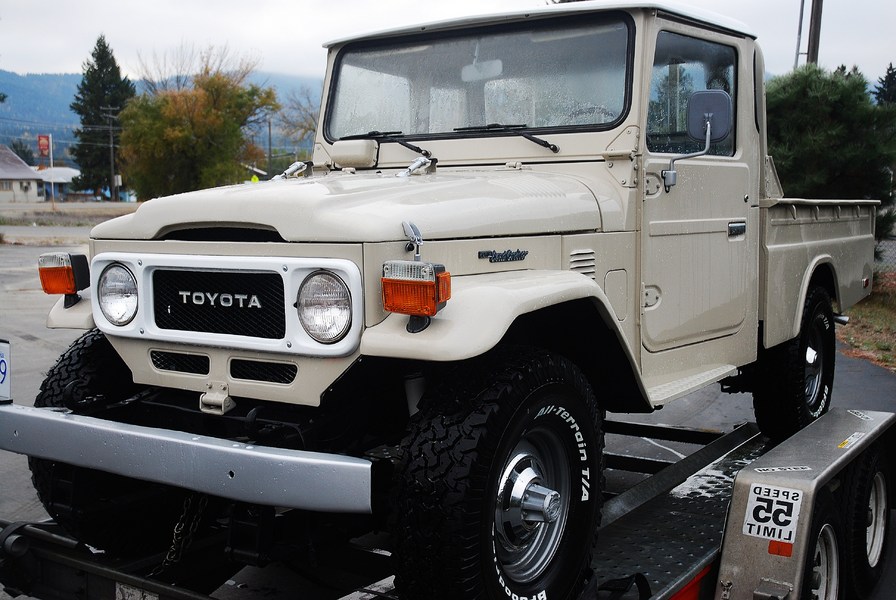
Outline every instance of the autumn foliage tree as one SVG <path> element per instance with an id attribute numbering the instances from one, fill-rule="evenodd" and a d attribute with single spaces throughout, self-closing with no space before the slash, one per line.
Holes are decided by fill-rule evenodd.
<path id="1" fill-rule="evenodd" d="M 263 152 L 249 141 L 252 128 L 266 122 L 270 115 L 279 108 L 274 90 L 248 83 L 254 64 L 246 61 L 231 62 L 226 59 L 226 51 L 210 49 L 201 55 L 196 74 L 185 79 L 185 85 L 167 86 L 157 81 L 148 86 L 149 91 L 131 101 L 121 115 L 124 170 L 139 198 L 144 199 L 239 182 L 245 178 L 244 165 L 263 158 Z"/>

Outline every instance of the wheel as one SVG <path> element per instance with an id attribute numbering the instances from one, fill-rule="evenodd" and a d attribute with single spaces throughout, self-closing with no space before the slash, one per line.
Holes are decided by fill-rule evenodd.
<path id="1" fill-rule="evenodd" d="M 32 481 L 40 500 L 49 514 L 80 541 L 113 554 L 121 555 L 165 548 L 171 542 L 172 533 L 184 496 L 172 488 L 94 470 L 37 458 L 29 457 Z M 67 398 L 76 402 L 92 396 L 105 395 L 107 399 L 125 398 L 139 389 L 132 381 L 129 369 L 125 366 L 102 333 L 92 329 L 76 340 L 49 371 L 35 400 L 35 407 L 63 407 Z"/>
<path id="2" fill-rule="evenodd" d="M 602 414 L 587 381 L 573 364 L 558 356 L 527 349 L 503 350 L 474 364 L 466 364 L 452 372 L 453 385 L 436 385 L 441 391 L 427 398 L 427 406 L 412 424 L 395 477 L 392 527 L 393 551 L 396 561 L 396 586 L 403 599 L 432 598 L 499 599 L 572 598 L 583 585 L 602 505 Z"/>
<path id="3" fill-rule="evenodd" d="M 850 597 L 858 600 L 869 598 L 883 573 L 884 559 L 889 541 L 888 528 L 889 511 L 888 464 L 885 456 L 877 446 L 869 449 L 857 464 L 847 492 L 846 531 L 846 563 Z"/>
<path id="4" fill-rule="evenodd" d="M 816 286 L 811 288 L 807 296 L 802 316 L 799 336 L 766 352 L 760 360 L 757 382 L 754 391 L 754 410 L 757 423 L 761 431 L 774 441 L 781 441 L 795 433 L 825 413 L 830 408 L 834 373 L 835 351 L 834 323 L 830 297 L 824 288 Z"/>
<path id="5" fill-rule="evenodd" d="M 829 494 L 824 493 L 818 496 L 813 514 L 807 560 L 805 567 L 801 598 L 807 600 L 839 600 L 842 596 L 843 566 L 841 558 L 842 538 L 842 526 Z"/>

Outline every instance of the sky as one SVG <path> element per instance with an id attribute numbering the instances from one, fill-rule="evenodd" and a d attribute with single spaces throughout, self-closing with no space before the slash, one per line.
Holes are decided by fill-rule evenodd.
<path id="1" fill-rule="evenodd" d="M 388 0 L 377 2 L 369 0 L 187 0 L 44 0 L 40 3 L 23 0 L 0 0 L 0 69 L 20 73 L 80 73 L 100 34 L 104 35 L 124 73 L 135 80 L 140 76 L 140 59 L 151 63 L 153 56 L 171 55 L 184 45 L 199 49 L 226 46 L 233 53 L 258 59 L 258 70 L 294 75 L 322 77 L 325 65 L 324 42 L 369 31 L 462 16 L 544 6 L 546 0 Z M 896 61 L 896 3 L 891 0 L 828 0 L 824 3 L 819 62 L 826 69 L 856 65 L 873 84 L 883 76 L 888 64 Z M 757 36 L 765 54 L 767 72 L 782 75 L 794 65 L 801 0 L 687 0 L 682 3 L 720 13 L 743 22 Z M 801 52 L 806 50 L 811 0 L 806 1 Z"/>

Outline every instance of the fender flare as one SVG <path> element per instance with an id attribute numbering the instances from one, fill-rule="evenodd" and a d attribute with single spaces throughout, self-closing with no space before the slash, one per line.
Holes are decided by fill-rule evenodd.
<path id="1" fill-rule="evenodd" d="M 774 315 L 770 312 L 767 316 L 762 338 L 762 344 L 764 348 L 769 349 L 799 336 L 804 305 L 811 286 L 817 275 L 820 268 L 830 269 L 832 289 L 830 291 L 832 301 L 839 304 L 839 291 L 838 274 L 835 261 L 830 254 L 821 254 L 814 257 L 804 271 L 798 290 L 792 295 L 779 300 L 789 307 L 790 312 L 785 312 Z"/>
<path id="2" fill-rule="evenodd" d="M 456 277 L 452 279 L 452 296 L 445 308 L 436 315 L 427 329 L 417 334 L 407 333 L 408 316 L 392 313 L 382 322 L 366 329 L 362 336 L 360 349 L 361 355 L 442 362 L 463 360 L 482 355 L 499 344 L 517 318 L 528 313 L 573 300 L 592 299 L 603 321 L 615 334 L 634 372 L 639 373 L 634 355 L 619 327 L 611 304 L 605 293 L 595 281 L 581 274 L 569 271 L 528 270 L 491 274 Z"/>
<path id="3" fill-rule="evenodd" d="M 829 291 L 832 300 L 835 304 L 839 303 L 838 293 L 839 287 L 837 270 L 832 256 L 825 254 L 814 257 L 816 258 L 809 264 L 804 275 L 801 283 L 799 297 L 795 305 L 790 337 L 787 339 L 792 339 L 798 336 L 800 332 L 803 310 L 810 288 L 820 267 L 825 266 L 829 267 L 831 274 L 833 287 Z"/>

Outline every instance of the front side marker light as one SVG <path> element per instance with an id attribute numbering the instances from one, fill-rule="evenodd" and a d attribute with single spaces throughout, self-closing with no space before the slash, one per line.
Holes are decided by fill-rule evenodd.
<path id="1" fill-rule="evenodd" d="M 85 289 L 89 286 L 89 267 L 86 255 L 62 253 L 41 254 L 38 259 L 39 276 L 43 290 L 48 294 L 65 294 L 65 307 L 70 308 L 82 298 L 78 295 L 78 291 Z"/>
<path id="2" fill-rule="evenodd" d="M 389 261 L 383 264 L 382 286 L 384 307 L 386 311 L 412 316 L 407 330 L 413 332 L 423 331 L 429 323 L 429 319 L 445 306 L 451 295 L 451 285 L 450 274 L 445 269 L 445 265 L 414 261 Z"/>

